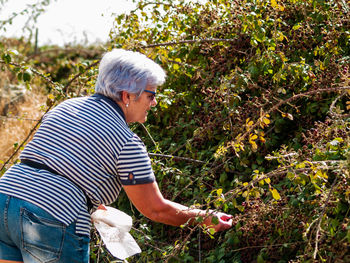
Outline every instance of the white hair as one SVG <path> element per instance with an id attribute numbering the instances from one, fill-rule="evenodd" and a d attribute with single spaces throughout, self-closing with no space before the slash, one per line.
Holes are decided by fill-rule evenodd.
<path id="1" fill-rule="evenodd" d="M 165 81 L 166 74 L 162 68 L 155 62 L 139 52 L 128 51 L 123 49 L 114 49 L 104 55 L 100 63 L 99 72 L 95 89 L 95 93 L 99 93 L 111 98 L 116 101 L 121 101 L 121 91 L 126 91 L 137 95 L 138 96 L 145 90 L 147 86 L 157 86 L 162 85 Z"/>

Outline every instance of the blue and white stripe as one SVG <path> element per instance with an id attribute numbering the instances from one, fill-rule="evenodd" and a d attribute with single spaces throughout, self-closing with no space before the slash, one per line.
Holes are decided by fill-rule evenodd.
<path id="1" fill-rule="evenodd" d="M 150 183 L 155 181 L 150 160 L 143 142 L 131 131 L 125 121 L 123 113 L 116 103 L 103 95 L 96 94 L 90 97 L 70 99 L 62 103 L 46 114 L 40 127 L 32 140 L 25 148 L 21 154 L 19 159 L 26 159 L 44 164 L 56 171 L 60 176 L 22 164 L 12 166 L 0 179 L 0 192 L 14 196 L 36 204 L 51 214 L 57 219 L 67 225 L 77 220 L 77 233 L 89 235 L 90 227 L 90 216 L 87 211 L 86 201 L 83 190 L 95 206 L 101 204 L 109 204 L 115 201 L 123 185 Z"/>

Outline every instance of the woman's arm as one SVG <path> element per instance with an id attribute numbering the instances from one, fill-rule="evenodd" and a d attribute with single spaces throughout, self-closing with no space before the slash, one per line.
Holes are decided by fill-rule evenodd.
<path id="1" fill-rule="evenodd" d="M 128 197 L 137 209 L 145 216 L 154 221 L 175 226 L 179 226 L 188 222 L 193 223 L 196 216 L 201 216 L 206 219 L 202 223 L 215 229 L 215 231 L 221 231 L 230 228 L 232 225 L 232 216 L 222 213 L 214 213 L 208 217 L 208 212 L 198 209 L 192 209 L 177 203 L 164 199 L 160 191 L 156 182 L 153 183 L 136 185 L 125 185 L 123 186 Z M 214 216 L 218 217 L 218 224 L 213 225 L 212 220 L 213 215 Z"/>

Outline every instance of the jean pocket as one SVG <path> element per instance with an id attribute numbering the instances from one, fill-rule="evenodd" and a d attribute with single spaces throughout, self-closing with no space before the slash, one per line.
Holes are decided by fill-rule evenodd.
<path id="1" fill-rule="evenodd" d="M 59 260 L 62 250 L 66 227 L 63 223 L 37 215 L 29 211 L 24 208 L 21 208 L 21 234 L 22 248 L 30 255 L 35 259 L 35 262 L 47 263 L 51 263 Z"/>

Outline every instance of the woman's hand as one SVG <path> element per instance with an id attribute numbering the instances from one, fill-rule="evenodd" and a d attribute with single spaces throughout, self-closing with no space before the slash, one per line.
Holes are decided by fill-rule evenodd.
<path id="1" fill-rule="evenodd" d="M 226 230 L 232 227 L 232 215 L 230 215 L 220 212 L 212 212 L 212 215 L 210 215 L 204 220 L 203 225 L 211 229 L 214 229 L 216 233 L 217 232 Z"/>

